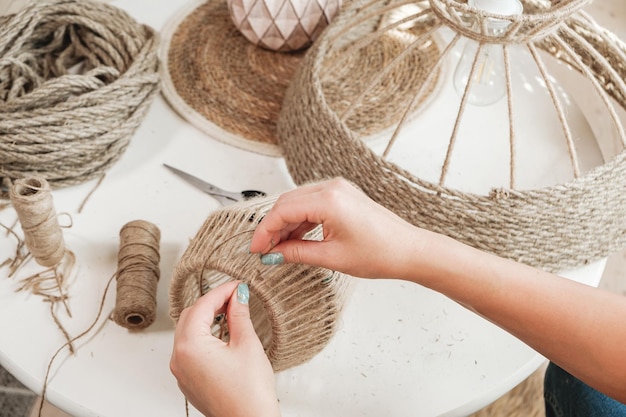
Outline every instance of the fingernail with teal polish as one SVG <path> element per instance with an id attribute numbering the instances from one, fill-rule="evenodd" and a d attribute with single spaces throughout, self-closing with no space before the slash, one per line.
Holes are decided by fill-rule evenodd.
<path id="1" fill-rule="evenodd" d="M 247 284 L 245 283 L 239 283 L 237 289 L 237 299 L 240 304 L 243 304 L 247 305 L 249 301 L 249 288 Z"/>
<path id="2" fill-rule="evenodd" d="M 279 265 L 283 263 L 284 263 L 284 256 L 283 254 L 279 252 L 274 252 L 276 253 L 270 253 L 266 254 L 261 257 L 261 263 L 265 265 Z"/>

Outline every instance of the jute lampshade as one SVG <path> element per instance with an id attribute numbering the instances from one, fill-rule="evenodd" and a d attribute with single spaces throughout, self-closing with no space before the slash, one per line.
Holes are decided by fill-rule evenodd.
<path id="1" fill-rule="evenodd" d="M 248 252 L 250 239 L 257 223 L 275 202 L 275 198 L 261 198 L 230 206 L 210 215 L 192 240 L 176 266 L 170 289 L 170 315 L 176 322 L 183 309 L 193 304 L 196 299 L 221 283 L 236 279 L 246 282 L 250 288 L 250 305 L 252 322 L 273 367 L 277 371 L 298 365 L 310 359 L 325 347 L 335 330 L 350 286 L 348 278 L 334 271 L 298 264 L 267 266 L 261 264 L 259 256 Z M 213 328 L 215 336 L 225 336 L 222 321 Z M 305 238 L 311 239 L 321 239 L 321 230 L 319 226 Z"/>
<path id="2" fill-rule="evenodd" d="M 332 22 L 307 55 L 286 95 L 278 125 L 280 142 L 291 176 L 299 184 L 341 175 L 358 185 L 371 197 L 413 224 L 448 235 L 477 248 L 552 271 L 581 266 L 602 258 L 626 245 L 626 136 L 615 106 L 626 108 L 626 45 L 612 34 L 599 26 L 581 9 L 587 1 L 523 1 L 523 14 L 515 16 L 503 16 L 474 9 L 464 1 L 450 0 L 421 1 L 417 10 L 407 14 L 399 21 L 386 24 L 370 37 L 347 39 L 344 35 L 371 19 L 387 15 L 401 7 L 404 2 L 355 2 Z M 575 146 L 565 158 L 573 160 L 574 179 L 542 188 L 520 190 L 515 187 L 514 152 L 511 152 L 511 187 L 495 187 L 486 195 L 463 191 L 445 184 L 447 162 L 454 149 L 456 133 L 463 128 L 460 123 L 465 107 L 464 98 L 460 98 L 461 105 L 448 109 L 456 114 L 457 124 L 440 127 L 452 132 L 439 183 L 422 178 L 372 150 L 346 122 L 342 114 L 328 104 L 324 79 L 336 68 L 329 59 L 340 50 L 344 53 L 356 53 L 374 37 L 393 32 L 402 24 L 411 24 L 433 32 L 444 28 L 452 32 L 451 40 L 467 38 L 484 45 L 497 45 L 506 52 L 511 44 L 520 45 L 529 51 L 543 75 L 542 79 L 555 103 L 559 101 L 549 74 L 545 74 L 543 60 L 546 55 L 574 69 L 587 83 L 617 135 L 616 147 L 620 150 L 605 163 L 586 172 L 577 170 Z M 485 19 L 497 19 L 509 22 L 506 31 L 496 38 L 485 32 Z M 509 103 L 510 136 L 501 139 L 515 143 L 515 97 L 509 89 L 505 103 Z M 564 112 L 555 105 L 562 131 L 568 143 L 572 142 Z M 448 46 L 442 45 L 438 62 L 445 62 Z M 382 71 L 374 80 L 384 84 L 390 80 Z M 373 85 L 365 81 L 361 87 L 366 92 Z M 389 146 L 393 146 L 394 135 L 389 135 Z M 409 47 L 402 54 L 411 54 Z M 413 98 L 419 100 L 420 91 Z"/>

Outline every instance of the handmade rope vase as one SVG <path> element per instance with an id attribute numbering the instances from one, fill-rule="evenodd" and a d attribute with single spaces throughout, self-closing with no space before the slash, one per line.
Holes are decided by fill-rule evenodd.
<path id="1" fill-rule="evenodd" d="M 551 271 L 577 267 L 602 258 L 626 245 L 626 135 L 613 103 L 626 108 L 626 46 L 611 33 L 597 25 L 581 8 L 587 2 L 582 0 L 551 2 L 523 0 L 523 13 L 513 16 L 498 15 L 471 7 L 462 0 L 431 0 L 427 2 L 385 1 L 357 2 L 337 16 L 311 49 L 286 94 L 278 124 L 278 135 L 289 170 L 295 182 L 299 184 L 341 175 L 358 185 L 374 200 L 386 206 L 411 223 L 455 238 L 474 247 Z M 439 46 L 442 51 L 429 78 L 448 59 L 454 44 L 461 39 L 469 39 L 484 47 L 495 45 L 504 57 L 504 73 L 507 83 L 505 98 L 508 110 L 502 118 L 509 126 L 510 158 L 509 187 L 495 187 L 485 195 L 463 191 L 447 185 L 449 164 L 467 107 L 470 82 L 460 98 L 456 120 L 449 128 L 451 134 L 442 164 L 439 183 L 424 179 L 388 159 L 387 155 L 405 122 L 404 117 L 390 136 L 384 152 L 376 153 L 344 122 L 359 101 L 358 97 L 341 112 L 328 106 L 324 81 L 335 69 L 336 55 L 348 58 L 382 34 L 398 32 L 405 25 L 416 26 L 429 34 L 445 29 L 452 33 L 449 44 Z M 521 189 L 516 188 L 516 97 L 511 86 L 511 60 L 508 49 L 517 45 L 530 55 L 552 102 L 571 160 L 573 179 L 543 188 Z M 616 153 L 605 158 L 607 162 L 585 172 L 578 167 L 575 142 L 553 80 L 544 62 L 548 59 L 570 68 L 585 80 L 609 120 L 607 128 L 616 134 Z M 352 39 L 348 35 L 370 20 L 399 12 L 407 5 L 413 6 L 412 10 L 388 21 L 373 34 Z M 393 59 L 389 67 L 362 82 L 363 95 L 377 84 L 390 82 L 386 76 L 394 65 Z M 494 37 L 484 23 L 490 19 L 506 22 L 506 29 Z M 400 61 L 424 41 L 418 39 L 397 56 L 395 61 Z M 418 101 L 422 91 L 411 97 L 411 101 Z M 473 73 L 479 72 L 474 57 Z M 410 104 L 405 110 L 405 115 L 411 112 Z"/>
<path id="2" fill-rule="evenodd" d="M 0 178 L 16 179 L 36 174 L 45 177 L 53 188 L 78 184 L 101 175 L 121 156 L 146 112 L 159 87 L 158 62 L 156 51 L 157 37 L 151 28 L 139 24 L 119 9 L 101 2 L 62 0 L 34 1 L 18 14 L 0 18 Z"/>
<path id="3" fill-rule="evenodd" d="M 326 345 L 335 331 L 349 287 L 349 280 L 341 274 L 329 270 L 298 264 L 267 266 L 261 264 L 258 254 L 250 254 L 248 250 L 251 237 L 257 223 L 275 202 L 275 198 L 261 198 L 230 206 L 210 215 L 193 239 L 177 264 L 170 288 L 170 315 L 176 322 L 183 309 L 193 304 L 197 298 L 222 283 L 235 279 L 241 280 L 249 285 L 251 319 L 274 370 L 279 371 L 302 363 L 310 359 Z M 319 226 L 304 238 L 317 240 L 321 238 L 321 230 Z M 213 330 L 216 336 L 224 336 L 223 323 L 216 323 Z"/>

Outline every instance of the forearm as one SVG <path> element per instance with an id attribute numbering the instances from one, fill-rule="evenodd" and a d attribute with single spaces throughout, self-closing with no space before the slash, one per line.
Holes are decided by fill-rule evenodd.
<path id="1" fill-rule="evenodd" d="M 443 236 L 432 234 L 426 239 L 429 243 L 421 248 L 419 258 L 411 255 L 401 278 L 426 286 L 445 295 L 481 315 L 514 335 L 588 384 L 622 402 L 626 401 L 626 298 L 606 292 L 511 261 L 482 252 Z"/>

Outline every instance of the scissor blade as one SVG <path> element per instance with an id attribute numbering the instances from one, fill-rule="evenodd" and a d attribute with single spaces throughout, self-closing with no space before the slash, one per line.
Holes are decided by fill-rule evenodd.
<path id="1" fill-rule="evenodd" d="M 164 166 L 184 180 L 195 187 L 204 192 L 214 196 L 219 196 L 232 201 L 238 201 L 230 197 L 222 194 L 222 190 L 203 180 L 167 164 L 163 164 Z"/>

